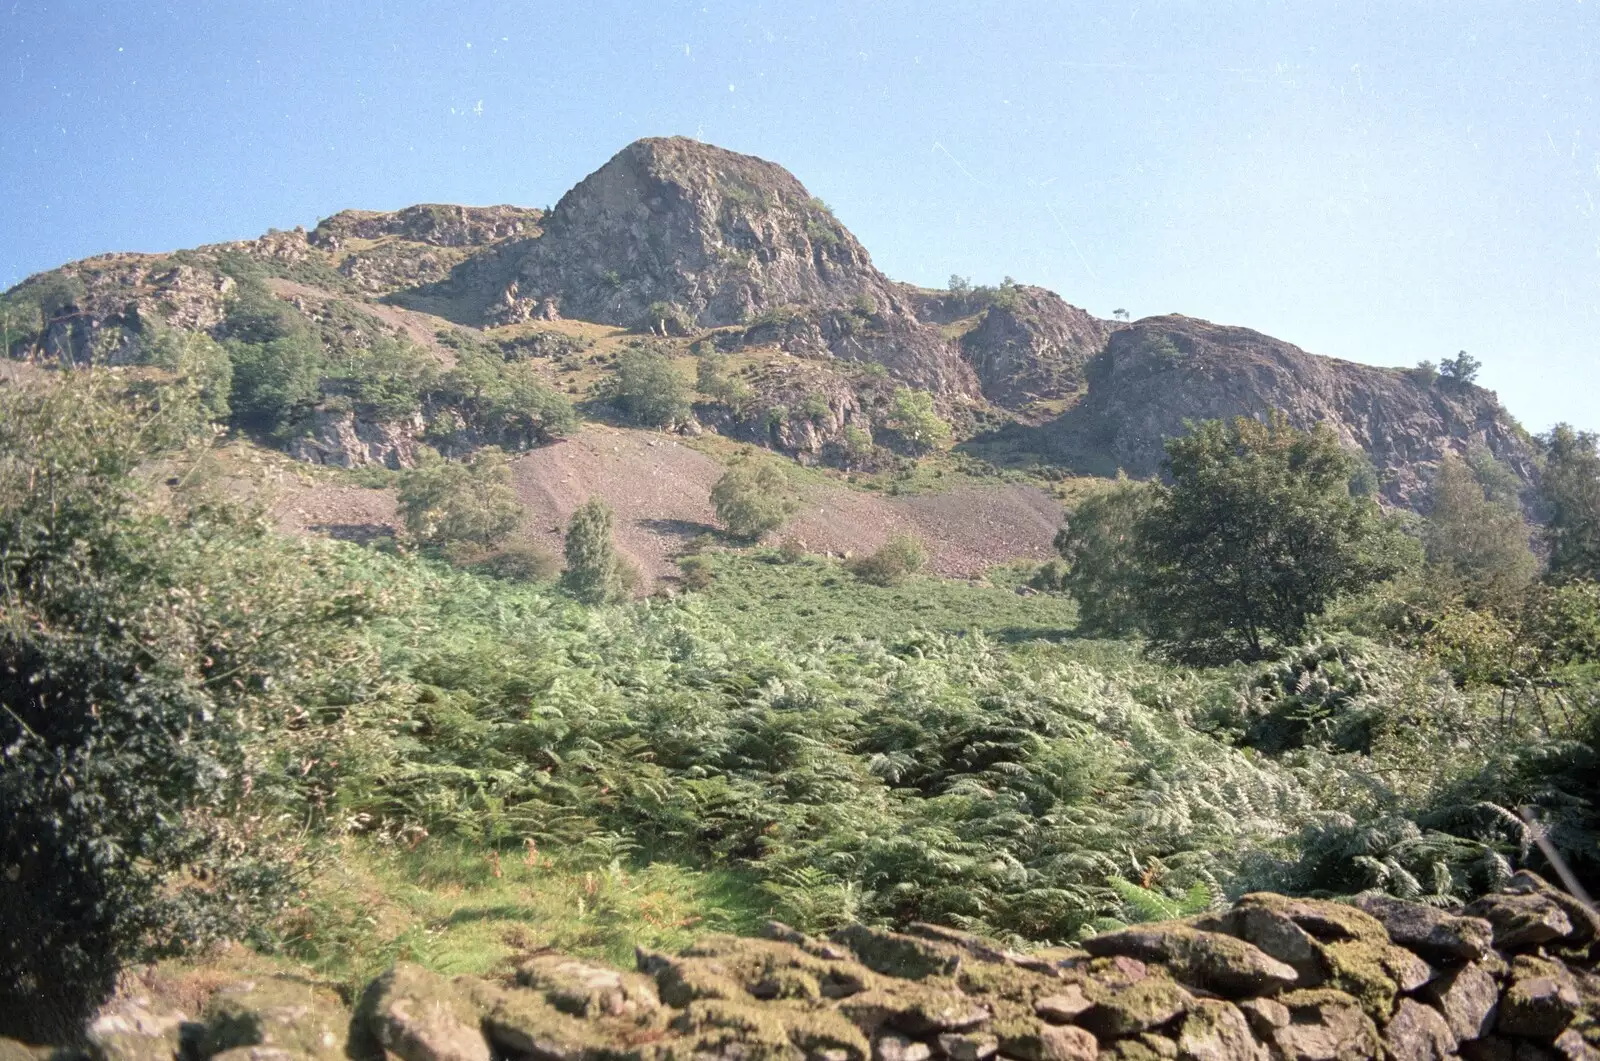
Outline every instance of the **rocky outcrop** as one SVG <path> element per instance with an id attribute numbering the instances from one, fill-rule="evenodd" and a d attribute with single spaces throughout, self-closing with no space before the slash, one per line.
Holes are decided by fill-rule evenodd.
<path id="1" fill-rule="evenodd" d="M 543 210 L 511 206 L 474 207 L 439 204 L 419 204 L 391 212 L 346 210 L 323 219 L 310 234 L 309 241 L 319 248 L 336 251 L 352 240 L 377 240 L 388 237 L 440 247 L 475 247 L 513 238 L 531 237 L 538 234 Z"/>
<path id="2" fill-rule="evenodd" d="M 379 466 L 395 469 L 414 467 L 418 442 L 426 427 L 420 414 L 401 421 L 378 421 L 363 419 L 348 408 L 320 408 L 312 412 L 302 434 L 289 440 L 285 447 L 290 456 L 309 463 L 348 468 Z"/>
<path id="3" fill-rule="evenodd" d="M 1006 289 L 1005 296 L 985 310 L 978 324 L 960 339 L 962 352 L 977 374 L 985 397 L 996 404 L 1013 409 L 1074 394 L 1083 386 L 1085 365 L 1103 350 L 1112 332 L 1122 325 L 1102 320 L 1070 304 L 1046 289 L 1030 286 L 1017 286 Z"/>
<path id="4" fill-rule="evenodd" d="M 1490 392 L 1469 384 L 1423 381 L 1404 371 L 1369 366 L 1309 354 L 1295 346 L 1251 330 L 1175 315 L 1143 319 L 1112 334 L 1103 353 L 1087 364 L 1087 396 L 1052 427 L 1059 449 L 1104 455 L 1135 476 L 1153 475 L 1161 465 L 1164 439 L 1186 433 L 1186 422 L 1240 416 L 1264 417 L 1279 409 L 1300 429 L 1326 424 L 1346 445 L 1364 450 L 1378 470 L 1386 498 L 1398 504 L 1417 504 L 1424 492 L 1429 465 L 1450 452 L 1483 445 L 1527 483 L 1535 475 L 1532 444 Z"/>
<path id="5" fill-rule="evenodd" d="M 117 999 L 91 1025 L 87 1037 L 99 1061 L 306 1061 L 318 1059 L 425 1061 L 975 1061 L 1442 1061 L 1455 1057 L 1578 1061 L 1600 1057 L 1600 977 L 1578 931 L 1515 947 L 1488 922 L 1388 899 L 1362 898 L 1357 906 L 1263 894 L 1247 896 L 1231 910 L 1184 921 L 1149 924 L 1091 938 L 1082 947 L 1021 954 L 949 928 L 919 924 L 902 933 L 856 924 L 819 939 L 772 922 L 760 939 L 708 935 L 675 956 L 640 950 L 635 972 L 542 951 L 500 980 L 442 976 L 401 963 L 369 985 L 350 1016 L 325 992 L 290 978 L 258 978 L 220 987 L 194 1022 L 182 1014 L 151 1011 L 149 999 Z M 29 1057 L 28 1048 L 0 1041 L 0 1057 Z M 1533 877 L 1522 894 L 1559 894 Z"/>

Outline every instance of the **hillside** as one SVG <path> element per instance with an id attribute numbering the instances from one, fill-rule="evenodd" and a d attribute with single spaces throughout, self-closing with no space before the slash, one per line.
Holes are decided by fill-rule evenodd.
<path id="1" fill-rule="evenodd" d="M 448 374 L 463 346 L 512 364 L 501 385 L 522 394 L 537 384 L 595 417 L 627 427 L 606 405 L 618 357 L 633 349 L 675 359 L 686 380 L 709 357 L 729 382 L 716 394 L 699 393 L 671 427 L 690 434 L 705 430 L 847 472 L 901 468 L 924 451 L 896 414 L 898 388 L 926 391 L 959 442 L 1038 468 L 1149 476 L 1159 469 L 1162 442 L 1190 419 L 1287 412 L 1296 425 L 1325 424 L 1372 459 L 1390 502 L 1418 506 L 1431 465 L 1446 453 L 1484 446 L 1527 483 L 1535 473 L 1531 446 L 1515 422 L 1486 390 L 1317 356 L 1257 332 L 1183 317 L 1157 317 L 1129 324 L 1098 319 L 1044 289 L 1010 282 L 935 292 L 889 281 L 832 211 L 781 166 L 681 137 L 632 143 L 569 191 L 550 212 L 514 207 L 413 206 L 393 213 L 345 210 L 314 227 L 163 255 L 107 254 L 31 278 L 4 295 L 5 345 L 13 357 L 134 364 L 151 361 L 164 331 L 228 338 L 239 331 L 228 310 L 262 282 L 304 322 L 281 325 L 317 334 L 322 380 L 279 411 L 269 441 L 303 460 L 345 466 L 408 466 L 423 438 L 458 455 L 486 442 L 524 450 L 551 437 L 541 416 L 490 424 L 468 395 L 425 385 L 426 368 L 405 367 L 414 401 L 371 400 L 371 374 L 397 372 L 383 343 L 399 340 Z"/>

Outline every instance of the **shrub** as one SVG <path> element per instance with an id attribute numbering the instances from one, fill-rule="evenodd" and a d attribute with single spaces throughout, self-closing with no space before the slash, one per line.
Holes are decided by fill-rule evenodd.
<path id="1" fill-rule="evenodd" d="M 707 397 L 724 405 L 737 417 L 743 415 L 753 396 L 753 392 L 749 385 L 742 380 L 729 374 L 726 369 L 726 357 L 711 353 L 701 355 L 697 362 L 697 375 L 696 390 Z"/>
<path id="2" fill-rule="evenodd" d="M 1554 580 L 1583 579 L 1600 581 L 1600 436 L 1575 430 L 1568 424 L 1559 424 L 1540 440 L 1546 462 L 1539 483 L 1540 499 L 1548 515 L 1544 536 L 1549 553 L 1549 574 Z"/>
<path id="3" fill-rule="evenodd" d="M 627 420 L 640 426 L 666 428 L 687 420 L 690 414 L 688 386 L 668 357 L 636 346 L 620 354 L 608 392 L 609 400 Z"/>
<path id="4" fill-rule="evenodd" d="M 926 565 L 928 558 L 926 549 L 919 539 L 910 534 L 899 533 L 890 537 L 878 550 L 864 557 L 854 559 L 849 564 L 849 571 L 862 581 L 877 586 L 893 586 L 903 582 L 906 577 L 919 571 Z"/>
<path id="5" fill-rule="evenodd" d="M 783 539 L 778 548 L 778 556 L 785 563 L 797 563 L 805 558 L 807 554 L 805 543 L 794 537 L 790 536 Z"/>
<path id="6" fill-rule="evenodd" d="M 678 559 L 681 581 L 685 588 L 692 590 L 702 590 L 710 586 L 715 580 L 714 568 L 710 558 L 702 554 L 691 554 Z"/>
<path id="7" fill-rule="evenodd" d="M 1431 486 L 1431 504 L 1423 536 L 1428 561 L 1435 576 L 1452 593 L 1461 593 L 1470 607 L 1512 607 L 1538 572 L 1538 563 L 1529 546 L 1529 529 L 1515 500 L 1492 500 L 1471 466 L 1450 454 L 1436 468 Z"/>
<path id="8" fill-rule="evenodd" d="M 605 604 L 623 599 L 631 588 L 629 581 L 630 574 L 618 557 L 613 539 L 614 513 L 601 499 L 591 498 L 576 510 L 568 525 L 564 545 L 566 568 L 562 578 L 562 586 L 579 601 L 589 604 Z M 631 578 L 637 582 L 636 571 Z"/>
<path id="9" fill-rule="evenodd" d="M 727 471 L 713 486 L 709 497 L 717 516 L 731 536 L 753 541 L 782 525 L 795 510 L 798 503 L 791 493 L 788 479 L 781 468 L 770 462 L 744 462 Z"/>
<path id="10" fill-rule="evenodd" d="M 676 302 L 658 301 L 649 306 L 639 326 L 639 330 L 667 337 L 681 337 L 690 335 L 694 329 L 695 321 L 686 309 Z"/>
<path id="11" fill-rule="evenodd" d="M 1079 604 L 1079 632 L 1086 636 L 1122 637 L 1134 632 L 1140 623 L 1139 574 L 1135 534 L 1140 518 L 1150 509 L 1159 495 L 1146 484 L 1124 479 L 1082 500 L 1068 515 L 1053 544 L 1067 565 L 1060 584 Z"/>
<path id="12" fill-rule="evenodd" d="M 932 397 L 928 392 L 899 386 L 895 391 L 890 412 L 890 422 L 915 449 L 925 452 L 947 441 L 951 434 L 951 426 L 936 414 Z"/>
<path id="13" fill-rule="evenodd" d="M 554 553 L 538 544 L 524 542 L 509 544 L 473 564 L 473 570 L 497 579 L 521 582 L 543 582 L 554 578 L 561 573 L 561 560 Z"/>
<path id="14" fill-rule="evenodd" d="M 400 508 L 409 535 L 418 542 L 443 548 L 457 543 L 488 549 L 507 539 L 521 521 L 522 509 L 511 487 L 510 467 L 504 453 L 493 446 L 478 451 L 467 463 L 447 461 L 425 447 L 420 449 L 418 466 L 401 474 L 398 493 Z"/>

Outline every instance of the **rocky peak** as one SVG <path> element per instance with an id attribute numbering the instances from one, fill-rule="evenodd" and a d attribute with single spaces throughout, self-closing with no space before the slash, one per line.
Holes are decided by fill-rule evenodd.
<path id="1" fill-rule="evenodd" d="M 1347 445 L 1364 450 L 1380 473 L 1388 501 L 1416 505 L 1425 491 L 1427 467 L 1450 451 L 1458 452 L 1481 444 L 1527 482 L 1535 476 L 1532 444 L 1491 391 L 1469 384 L 1421 380 L 1405 370 L 1375 367 L 1316 355 L 1259 332 L 1177 315 L 1146 318 L 1111 334 L 1104 352 L 1087 364 L 1088 396 L 1057 423 L 1066 447 L 1105 454 L 1133 475 L 1151 475 L 1161 466 L 1164 439 L 1185 433 L 1185 422 L 1243 415 L 1261 417 L 1280 409 L 1302 430 L 1326 423 Z"/>
<path id="2" fill-rule="evenodd" d="M 676 303 L 700 326 L 746 323 L 764 311 L 791 304 L 838 305 L 869 299 L 879 311 L 908 312 L 861 245 L 799 181 L 779 165 L 681 137 L 640 140 L 628 146 L 566 194 L 546 220 L 546 232 L 523 261 L 517 297 L 537 301 L 556 299 L 562 315 L 626 326 L 638 324 L 653 303 Z"/>

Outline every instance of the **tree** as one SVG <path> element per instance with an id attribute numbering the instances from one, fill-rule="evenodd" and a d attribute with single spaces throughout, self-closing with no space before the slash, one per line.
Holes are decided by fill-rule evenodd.
<path id="1" fill-rule="evenodd" d="M 400 508 L 409 535 L 420 543 L 442 547 L 465 545 L 486 549 L 505 541 L 521 522 L 522 509 L 511 486 L 511 471 L 505 454 L 495 446 L 481 449 L 466 463 L 447 461 L 426 447 L 420 449 L 418 465 L 402 474 L 398 491 Z"/>
<path id="2" fill-rule="evenodd" d="M 1439 376 L 1442 381 L 1464 386 L 1474 384 L 1482 363 L 1463 350 L 1453 359 L 1443 359 L 1438 367 Z"/>
<path id="3" fill-rule="evenodd" d="M 1384 521 L 1374 500 L 1351 493 L 1356 463 L 1324 426 L 1308 434 L 1294 429 L 1280 413 L 1263 423 L 1247 418 L 1201 423 L 1189 435 L 1167 441 L 1165 467 L 1173 481 L 1135 524 L 1140 609 L 1152 646 L 1191 663 L 1262 658 L 1303 638 L 1309 621 L 1340 594 L 1356 591 L 1393 576 L 1406 566 L 1409 553 L 1404 537 Z"/>
<path id="4" fill-rule="evenodd" d="M 718 480 L 711 490 L 710 499 L 718 517 L 731 535 L 753 541 L 782 525 L 799 505 L 792 495 L 788 478 L 780 468 L 768 461 L 742 463 L 732 468 Z"/>
<path id="5" fill-rule="evenodd" d="M 636 346 L 618 357 L 615 374 L 610 384 L 610 400 L 629 422 L 648 427 L 670 427 L 687 419 L 690 414 L 688 385 L 667 356 Z"/>
<path id="6" fill-rule="evenodd" d="M 931 393 L 906 387 L 898 387 L 894 393 L 890 414 L 890 422 L 915 449 L 926 452 L 949 439 L 951 432 L 950 425 L 937 415 Z"/>
<path id="7" fill-rule="evenodd" d="M 897 585 L 926 565 L 928 558 L 927 550 L 919 539 L 907 533 L 898 533 L 890 537 L 878 550 L 864 557 L 854 559 L 849 566 L 850 571 L 859 579 L 870 584 L 887 587 Z"/>
<path id="8" fill-rule="evenodd" d="M 197 390 L 200 407 L 208 418 L 225 424 L 231 414 L 229 397 L 233 384 L 233 366 L 226 349 L 204 332 L 193 332 L 151 324 L 140 336 L 141 357 L 146 363 L 160 367 L 193 384 Z"/>
<path id="9" fill-rule="evenodd" d="M 715 354 L 708 353 L 699 357 L 697 364 L 697 375 L 696 390 L 707 397 L 727 406 L 736 417 L 742 416 L 754 393 L 746 382 L 728 373 L 726 367 L 726 358 Z"/>
<path id="10" fill-rule="evenodd" d="M 603 604 L 621 599 L 626 591 L 624 572 L 613 541 L 614 514 L 610 507 L 598 498 L 591 498 L 576 510 L 568 526 L 564 544 L 566 568 L 562 578 L 562 586 L 582 603 Z"/>
<path id="11" fill-rule="evenodd" d="M 1512 605 L 1537 574 L 1538 564 L 1529 546 L 1529 529 L 1514 498 L 1492 498 L 1473 468 L 1455 455 L 1447 455 L 1440 463 L 1433 477 L 1430 506 L 1423 537 L 1428 563 L 1452 594 L 1461 593 L 1469 607 L 1506 607 Z"/>
<path id="12" fill-rule="evenodd" d="M 1136 630 L 1139 624 L 1137 584 L 1139 573 L 1135 550 L 1135 527 L 1160 495 L 1146 484 L 1125 479 L 1082 500 L 1067 516 L 1065 524 L 1056 535 L 1054 545 L 1068 566 L 1059 586 L 1079 603 L 1079 631 L 1087 636 L 1124 636 Z"/>
<path id="13" fill-rule="evenodd" d="M 1541 440 L 1545 461 L 1539 485 L 1539 496 L 1547 515 L 1545 538 L 1549 551 L 1548 569 L 1552 578 L 1559 581 L 1582 578 L 1600 581 L 1600 437 L 1588 432 L 1578 432 L 1568 424 L 1559 424 Z"/>

